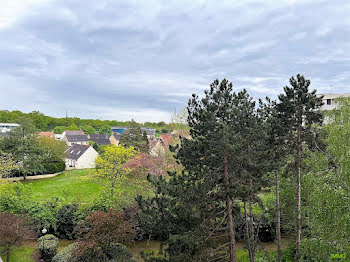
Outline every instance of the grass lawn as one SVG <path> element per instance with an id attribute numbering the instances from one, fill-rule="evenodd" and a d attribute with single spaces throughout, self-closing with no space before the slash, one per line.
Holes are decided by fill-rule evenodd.
<path id="1" fill-rule="evenodd" d="M 14 247 L 11 249 L 10 258 L 10 262 L 34 262 L 34 261 L 31 257 L 36 248 L 27 246 L 23 246 L 19 247 Z M 2 254 L 1 257 L 4 262 L 6 261 L 7 257 L 4 252 L 0 253 Z"/>
<path id="2" fill-rule="evenodd" d="M 69 171 L 65 171 L 61 174 L 51 178 L 47 178 L 39 180 L 35 180 L 24 182 L 27 186 L 31 187 L 33 198 L 39 201 L 44 201 L 51 197 L 55 197 L 56 196 L 66 200 L 68 202 L 76 202 L 82 204 L 87 204 L 92 202 L 95 197 L 97 197 L 104 187 L 86 179 L 87 176 L 91 170 L 71 170 Z M 137 195 L 144 195 L 150 193 L 150 185 L 144 178 L 130 178 L 126 178 L 120 179 L 120 183 L 116 186 L 116 190 L 121 201 L 133 202 Z"/>

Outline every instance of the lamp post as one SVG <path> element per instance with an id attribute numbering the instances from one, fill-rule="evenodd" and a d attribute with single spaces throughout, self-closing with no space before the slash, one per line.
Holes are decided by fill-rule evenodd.
<path id="1" fill-rule="evenodd" d="M 42 232 L 43 236 L 43 250 L 42 248 L 43 252 L 43 256 L 45 253 L 45 237 L 44 237 L 47 232 L 47 229 L 45 228 L 43 228 L 41 232 Z"/>

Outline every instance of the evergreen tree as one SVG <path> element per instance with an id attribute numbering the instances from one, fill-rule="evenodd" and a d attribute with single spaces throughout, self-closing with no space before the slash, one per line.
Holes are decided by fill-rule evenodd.
<path id="1" fill-rule="evenodd" d="M 291 87 L 284 87 L 284 93 L 278 96 L 279 102 L 277 105 L 277 110 L 282 123 L 288 130 L 285 137 L 289 147 L 294 156 L 296 183 L 296 212 L 297 216 L 296 223 L 296 250 L 295 261 L 300 262 L 301 221 L 301 176 L 303 153 L 306 148 L 313 148 L 317 139 L 317 129 L 311 128 L 315 125 L 318 125 L 322 123 L 322 115 L 319 110 L 322 105 L 322 98 L 316 96 L 316 90 L 309 92 L 309 87 L 311 82 L 302 75 L 298 74 L 296 78 L 292 77 L 289 80 Z"/>
<path id="2" fill-rule="evenodd" d="M 282 257 L 281 248 L 281 219 L 280 196 L 279 189 L 280 185 L 279 172 L 281 168 L 286 162 L 288 154 L 288 149 L 286 143 L 285 135 L 288 131 L 286 126 L 284 126 L 278 113 L 276 101 L 272 101 L 271 99 L 267 98 L 267 103 L 263 108 L 262 112 L 265 116 L 265 129 L 267 132 L 267 142 L 269 146 L 268 157 L 270 164 L 270 170 L 273 170 L 275 175 L 275 185 L 276 207 L 276 227 L 277 249 L 277 257 L 276 261 L 280 262 Z"/>
<path id="3" fill-rule="evenodd" d="M 136 127 L 138 128 L 130 128 L 124 131 L 121 135 L 120 139 L 119 144 L 125 147 L 129 147 L 131 146 L 140 151 L 141 152 L 147 153 L 149 152 L 148 139 L 146 134 L 145 133 L 143 134 L 140 127 Z"/>
<path id="4" fill-rule="evenodd" d="M 229 247 L 230 261 L 236 261 L 235 238 L 234 229 L 235 225 L 232 213 L 233 199 L 245 199 L 249 201 L 251 209 L 254 196 L 261 186 L 262 178 L 266 164 L 264 160 L 265 148 L 265 135 L 262 120 L 258 114 L 255 103 L 245 90 L 237 93 L 233 92 L 232 84 L 224 79 L 221 83 L 217 80 L 210 86 L 210 90 L 205 91 L 205 97 L 200 100 L 194 95 L 189 102 L 188 111 L 189 115 L 188 119 L 192 140 L 185 140 L 177 155 L 180 161 L 189 172 L 200 173 L 204 181 L 210 189 L 206 194 L 211 194 L 215 201 L 225 206 L 227 232 Z M 250 210 L 250 235 L 254 237 L 252 210 Z M 254 248 L 250 249 L 253 257 Z"/>

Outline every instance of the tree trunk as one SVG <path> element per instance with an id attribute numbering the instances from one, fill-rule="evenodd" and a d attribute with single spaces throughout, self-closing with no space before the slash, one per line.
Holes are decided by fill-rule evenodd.
<path id="1" fill-rule="evenodd" d="M 251 251 L 251 261 L 249 262 L 255 262 L 255 236 L 253 212 L 252 208 L 253 200 L 252 202 L 253 198 L 252 191 L 249 199 L 249 209 L 250 225 L 250 229 Z M 253 192 L 253 187 L 252 178 L 250 181 L 250 185 L 251 189 Z"/>
<path id="2" fill-rule="evenodd" d="M 244 214 L 245 222 L 246 232 L 247 244 L 248 248 L 249 256 L 250 261 L 252 261 L 251 243 L 250 237 L 249 226 L 247 211 L 246 202 L 244 202 Z"/>
<path id="3" fill-rule="evenodd" d="M 229 182 L 228 165 L 227 158 L 225 155 L 224 160 L 224 178 L 226 190 L 226 202 L 227 222 L 227 226 L 229 242 L 230 260 L 228 261 L 232 262 L 236 262 L 237 261 L 236 257 L 235 236 L 233 226 L 232 208 L 231 201 L 230 197 L 228 193 L 229 189 Z"/>
<path id="4" fill-rule="evenodd" d="M 7 260 L 5 261 L 10 262 L 10 247 L 8 247 L 6 248 L 7 256 Z"/>
<path id="5" fill-rule="evenodd" d="M 281 224 L 280 217 L 280 211 L 279 192 L 279 178 L 278 169 L 275 169 L 276 195 L 276 225 L 277 243 L 277 262 L 281 262 L 281 232 L 280 228 Z"/>
<path id="6" fill-rule="evenodd" d="M 295 261 L 298 262 L 300 261 L 300 251 L 301 231 L 301 128 L 299 125 L 297 132 L 298 139 L 297 148 L 297 161 L 296 165 L 297 169 L 297 193 L 296 191 L 297 208 L 296 229 L 296 248 Z"/>

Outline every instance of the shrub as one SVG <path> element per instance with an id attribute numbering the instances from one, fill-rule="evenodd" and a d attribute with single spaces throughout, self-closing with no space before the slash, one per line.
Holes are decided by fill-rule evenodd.
<path id="1" fill-rule="evenodd" d="M 37 202 L 28 203 L 27 212 L 36 228 L 38 234 L 40 234 L 40 230 L 43 228 L 47 228 L 49 232 L 53 233 L 56 231 L 57 225 L 56 221 L 57 223 L 56 215 L 58 211 L 61 204 L 61 200 L 57 198 L 52 198 L 54 199 L 49 199 L 48 201 L 43 203 Z"/>
<path id="2" fill-rule="evenodd" d="M 76 204 L 71 204 L 69 205 L 65 205 L 60 208 L 56 216 L 57 220 L 57 228 L 56 232 L 60 238 L 73 239 L 75 238 L 74 229 L 79 219 L 78 209 L 78 205 Z"/>
<path id="3" fill-rule="evenodd" d="M 41 258 L 42 258 L 46 261 L 44 262 L 51 262 L 53 257 L 56 255 L 58 244 L 58 238 L 53 235 L 48 234 L 48 235 L 43 236 L 38 239 L 38 246 Z"/>
<path id="4" fill-rule="evenodd" d="M 132 259 L 132 255 L 126 246 L 118 243 L 111 243 L 107 246 L 101 247 L 95 245 L 91 242 L 87 243 L 82 242 L 78 242 L 76 248 L 72 250 L 73 252 L 71 253 L 70 262 L 93 262 L 97 261 L 102 262 L 136 262 Z"/>
<path id="5" fill-rule="evenodd" d="M 18 183 L 8 183 L 0 184 L 0 212 L 8 212 L 16 214 L 20 214 L 25 213 L 29 203 L 31 203 L 31 191 L 29 187 L 25 187 L 22 183 L 16 182 Z"/>
<path id="6" fill-rule="evenodd" d="M 65 170 L 65 162 L 63 161 L 56 161 L 58 162 L 54 162 L 46 163 L 44 165 L 44 173 L 47 174 L 52 174 L 61 172 Z"/>
<path id="7" fill-rule="evenodd" d="M 63 250 L 53 257 L 52 262 L 71 262 L 72 260 L 72 254 L 75 248 L 77 248 L 78 243 L 74 243 L 63 249 Z"/>

